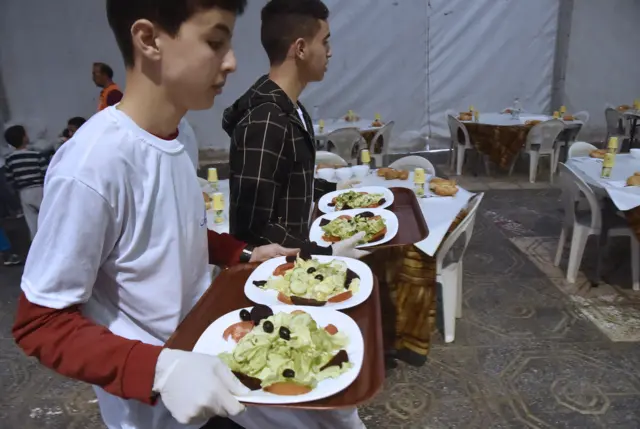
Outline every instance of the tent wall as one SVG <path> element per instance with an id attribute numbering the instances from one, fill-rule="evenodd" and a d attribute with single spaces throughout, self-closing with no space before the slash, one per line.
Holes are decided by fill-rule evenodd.
<path id="1" fill-rule="evenodd" d="M 424 122 L 429 123 L 432 136 L 449 136 L 444 113 L 449 109 L 462 112 L 472 105 L 482 113 L 499 111 L 511 105 L 514 98 L 519 97 L 526 111 L 547 112 L 550 106 L 558 6 L 558 0 L 515 1 L 475 0 L 432 0 L 429 12 L 430 60 L 430 73 L 429 114 Z"/>
<path id="2" fill-rule="evenodd" d="M 364 118 L 380 113 L 384 120 L 396 120 L 396 133 L 415 128 L 435 137 L 448 135 L 444 118 L 446 109 L 462 110 L 473 104 L 482 112 L 496 111 L 509 105 L 516 96 L 521 98 L 526 110 L 538 112 L 550 112 L 555 43 L 559 0 L 325 0 L 330 9 L 333 54 L 325 80 L 309 86 L 302 99 L 311 112 L 316 105 L 321 119 L 342 117 L 351 108 Z M 53 2 L 38 0 L 2 0 L 0 4 L 0 74 L 3 78 L 12 122 L 22 122 L 39 128 L 46 127 L 49 138 L 55 137 L 73 115 L 89 116 L 95 111 L 99 91 L 90 79 L 91 64 L 95 61 L 108 62 L 115 70 L 117 83 L 124 84 L 122 61 L 106 21 L 103 0 L 57 0 Z M 633 48 L 637 48 L 640 35 L 632 26 L 638 22 L 640 3 L 636 0 L 575 0 L 569 60 L 567 67 L 566 98 L 570 110 L 587 109 L 599 119 L 605 101 L 619 104 L 640 95 L 637 91 L 640 61 L 635 60 Z M 220 126 L 221 113 L 259 76 L 267 70 L 268 63 L 259 41 L 259 10 L 266 0 L 250 0 L 248 11 L 237 21 L 234 42 L 239 71 L 229 77 L 227 86 L 210 111 L 188 113 L 202 147 L 227 148 L 228 140 Z"/>
<path id="3" fill-rule="evenodd" d="M 570 111 L 588 110 L 591 117 L 580 138 L 590 140 L 605 138 L 604 108 L 607 103 L 617 106 L 621 104 L 631 104 L 635 98 L 640 98 L 640 30 L 640 0 L 575 0 L 571 28 L 565 87 L 565 102 Z"/>

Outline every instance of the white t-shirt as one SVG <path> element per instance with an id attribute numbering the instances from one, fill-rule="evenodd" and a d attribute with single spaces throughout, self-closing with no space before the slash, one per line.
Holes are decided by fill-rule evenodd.
<path id="1" fill-rule="evenodd" d="M 95 115 L 57 152 L 49 166 L 39 218 L 39 232 L 32 244 L 22 280 L 22 288 L 31 303 L 59 309 L 80 303 L 84 315 L 118 335 L 156 345 L 164 343 L 210 284 L 205 207 L 192 161 L 179 140 L 165 141 L 145 132 L 121 111 L 111 107 Z M 154 407 L 118 398 L 96 388 L 103 417 L 109 428 L 187 428 L 175 421 L 161 403 Z"/>

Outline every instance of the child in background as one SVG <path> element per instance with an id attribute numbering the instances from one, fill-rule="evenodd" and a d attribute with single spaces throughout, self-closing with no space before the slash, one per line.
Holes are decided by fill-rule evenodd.
<path id="1" fill-rule="evenodd" d="M 0 229 L 0 254 L 2 254 L 3 264 L 6 266 L 17 265 L 21 263 L 21 259 L 18 255 L 11 253 L 11 245 L 5 232 L 1 226 Z"/>
<path id="2" fill-rule="evenodd" d="M 67 141 L 72 138 L 77 131 L 86 121 L 86 119 L 82 117 L 74 117 L 69 119 L 66 127 L 62 132 L 60 136 L 59 141 L 56 146 L 55 150 L 57 151 L 60 147 L 63 144 Z"/>
<path id="3" fill-rule="evenodd" d="M 26 149 L 29 142 L 25 127 L 18 125 L 6 129 L 4 136 L 6 141 L 17 150 L 6 157 L 6 179 L 19 194 L 26 221 L 29 228 L 32 241 L 37 231 L 37 222 L 43 195 L 44 178 L 47 168 L 47 162 L 41 153 Z"/>

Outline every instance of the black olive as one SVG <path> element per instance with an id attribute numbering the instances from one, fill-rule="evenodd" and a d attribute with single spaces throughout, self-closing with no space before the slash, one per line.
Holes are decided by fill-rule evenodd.
<path id="1" fill-rule="evenodd" d="M 327 206 L 331 207 L 334 207 L 336 204 L 332 202 L 327 204 L 329 205 Z"/>
<path id="2" fill-rule="evenodd" d="M 380 205 L 382 205 L 386 203 L 386 200 L 383 198 L 379 200 L 378 203 Z"/>
<path id="3" fill-rule="evenodd" d="M 371 212 L 367 211 L 359 214 L 357 216 L 361 218 L 367 218 L 372 217 L 375 215 Z"/>
<path id="4" fill-rule="evenodd" d="M 321 274 L 317 274 L 319 275 L 315 276 L 315 279 L 321 281 L 325 280 L 324 279 L 324 278 Z"/>
<path id="5" fill-rule="evenodd" d="M 297 257 L 295 256 L 287 256 L 286 258 L 286 262 L 289 263 L 296 262 Z"/>
<path id="6" fill-rule="evenodd" d="M 311 274 L 317 271 L 316 270 L 314 267 L 310 267 L 307 271 L 308 274 Z"/>
<path id="7" fill-rule="evenodd" d="M 306 261 L 311 260 L 312 258 L 310 251 L 307 249 L 302 249 L 299 254 L 298 257 L 303 260 Z"/>
<path id="8" fill-rule="evenodd" d="M 264 287 L 266 285 L 267 281 L 265 280 L 257 280 L 253 282 L 254 285 L 258 287 Z"/>
<path id="9" fill-rule="evenodd" d="M 355 279 L 359 279 L 359 276 L 353 271 L 349 269 L 347 269 L 347 270 L 344 287 L 346 288 L 344 289 L 349 289 L 350 287 L 351 282 Z"/>
<path id="10" fill-rule="evenodd" d="M 286 378 L 294 378 L 295 376 L 295 371 L 291 369 L 285 369 L 283 372 L 283 376 Z"/>
<path id="11" fill-rule="evenodd" d="M 279 330 L 279 336 L 284 340 L 290 340 L 290 330 L 287 328 L 283 326 L 281 326 Z"/>
<path id="12" fill-rule="evenodd" d="M 243 308 L 240 312 L 240 319 L 243 321 L 250 321 L 251 319 L 251 315 L 248 310 L 244 309 Z"/>
<path id="13" fill-rule="evenodd" d="M 347 204 L 344 204 L 342 208 L 344 210 L 349 210 L 353 208 Z"/>
<path id="14" fill-rule="evenodd" d="M 262 325 L 263 329 L 266 333 L 271 333 L 274 331 L 274 327 L 272 322 L 268 321 L 264 321 Z"/>
<path id="15" fill-rule="evenodd" d="M 327 225 L 331 222 L 330 221 L 326 219 L 322 219 L 320 222 L 319 226 L 322 227 Z"/>
<path id="16" fill-rule="evenodd" d="M 255 325 L 259 325 L 261 321 L 273 315 L 273 312 L 270 307 L 265 305 L 257 304 L 251 309 L 251 319 Z"/>

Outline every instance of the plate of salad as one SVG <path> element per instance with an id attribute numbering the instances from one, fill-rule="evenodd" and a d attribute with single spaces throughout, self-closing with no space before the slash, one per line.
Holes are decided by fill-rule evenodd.
<path id="1" fill-rule="evenodd" d="M 340 190 L 328 193 L 321 197 L 318 203 L 318 209 L 324 213 L 330 213 L 344 210 L 364 208 L 385 208 L 391 206 L 394 200 L 394 194 L 387 188 L 379 186 L 370 186 L 368 187 L 355 188 L 344 190 Z"/>
<path id="2" fill-rule="evenodd" d="M 301 254 L 296 257 L 280 257 L 269 260 L 261 264 L 251 275 L 245 284 L 245 295 L 252 301 L 260 304 L 271 305 L 299 305 L 330 308 L 338 310 L 354 307 L 365 301 L 371 294 L 373 287 L 373 276 L 369 267 L 362 262 L 354 259 L 341 257 L 320 255 L 306 257 Z"/>
<path id="3" fill-rule="evenodd" d="M 360 232 L 365 231 L 363 242 L 357 247 L 369 247 L 385 243 L 394 238 L 398 231 L 399 223 L 395 213 L 385 209 L 354 209 L 324 214 L 317 218 L 313 223 L 310 229 L 310 240 L 316 242 L 319 246 L 327 247 L 334 243 L 347 239 Z"/>
<path id="4" fill-rule="evenodd" d="M 336 394 L 348 387 L 357 377 L 361 369 L 364 355 L 364 341 L 358 325 L 348 316 L 330 308 L 302 307 L 283 305 L 273 306 L 257 305 L 231 312 L 214 321 L 201 336 L 194 348 L 194 352 L 216 355 L 226 364 L 241 382 L 251 390 L 249 394 L 236 397 L 240 402 L 262 404 L 288 404 L 319 400 Z"/>

